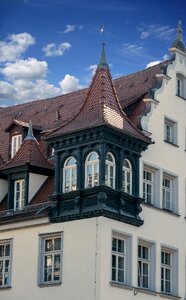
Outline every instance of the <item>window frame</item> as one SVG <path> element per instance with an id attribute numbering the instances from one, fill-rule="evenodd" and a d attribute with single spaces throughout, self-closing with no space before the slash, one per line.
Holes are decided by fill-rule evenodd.
<path id="1" fill-rule="evenodd" d="M 162 181 L 162 205 L 163 209 L 171 211 L 173 210 L 173 178 L 165 174 L 163 174 Z M 169 182 L 171 184 L 168 186 L 166 186 L 165 182 Z M 169 203 L 169 207 L 168 205 L 167 203 Z M 168 194 L 169 196 L 169 197 L 167 196 Z"/>
<path id="2" fill-rule="evenodd" d="M 99 179 L 100 175 L 99 166 L 99 156 L 97 152 L 96 151 L 92 151 L 86 156 L 85 165 L 85 188 L 92 188 L 96 186 L 99 186 Z M 89 175 L 91 175 L 90 177 L 91 181 L 91 185 L 89 185 L 88 171 L 88 167 L 91 166 L 92 173 Z M 95 153 L 97 157 L 97 159 L 89 161 L 90 156 Z M 96 178 L 96 174 L 95 170 L 97 167 L 97 184 L 95 184 Z"/>
<path id="3" fill-rule="evenodd" d="M 148 240 L 144 240 L 143 238 L 139 237 L 138 239 L 137 264 L 137 282 L 138 288 L 139 288 L 147 290 L 151 290 L 151 291 L 155 290 L 156 284 L 156 245 L 154 241 Z M 148 264 L 148 287 L 145 287 L 143 284 L 139 285 L 139 261 L 140 261 L 144 264 Z M 139 246 L 144 247 L 148 249 L 148 259 L 147 259 L 140 257 L 139 256 Z"/>
<path id="4" fill-rule="evenodd" d="M 178 141 L 177 127 L 178 127 L 177 121 L 171 119 L 167 117 L 164 117 L 164 141 L 171 144 L 177 145 Z M 169 134 L 168 132 L 169 129 Z"/>
<path id="5" fill-rule="evenodd" d="M 176 94 L 177 96 L 185 99 L 186 93 L 186 89 L 185 91 L 186 85 L 185 87 L 186 81 L 186 79 L 184 75 L 180 73 L 177 73 L 176 76 Z"/>
<path id="6" fill-rule="evenodd" d="M 155 177 L 155 172 L 153 170 L 149 169 L 148 168 L 144 166 L 143 171 L 143 197 L 145 199 L 145 203 L 153 205 L 154 203 L 154 193 Z M 148 176 L 145 176 L 144 175 L 147 175 L 148 172 L 151 176 L 151 180 L 148 179 Z M 151 192 L 148 192 L 148 187 L 150 187 Z M 148 196 L 150 195 L 150 200 Z"/>
<path id="7" fill-rule="evenodd" d="M 22 134 L 18 134 L 11 137 L 11 158 L 13 158 L 19 149 L 22 143 Z"/>
<path id="8" fill-rule="evenodd" d="M 16 211 L 24 209 L 25 205 L 25 179 L 23 178 L 19 179 L 18 179 L 14 181 L 14 210 Z M 20 190 L 17 190 L 17 186 L 18 182 L 20 185 Z M 17 195 L 18 197 L 20 199 L 17 199 Z M 18 202 L 18 207 L 17 205 Z"/>
<path id="9" fill-rule="evenodd" d="M 51 233 L 41 234 L 39 236 L 39 250 L 40 256 L 39 254 L 38 273 L 38 285 L 43 286 L 49 286 L 58 285 L 62 283 L 63 267 L 63 232 L 53 232 L 55 233 Z M 51 270 L 52 268 L 52 280 L 49 281 L 45 280 L 45 257 L 49 256 L 49 255 L 53 257 L 54 259 L 55 255 L 60 255 L 59 274 L 59 280 L 54 280 L 54 268 L 55 270 L 54 264 L 54 260 L 53 258 Z M 61 238 L 60 243 L 60 249 L 56 250 L 57 251 L 53 250 L 46 252 L 44 248 L 45 248 L 45 241 L 47 240 L 51 240 L 58 239 Z"/>
<path id="10" fill-rule="evenodd" d="M 140 244 L 138 244 L 138 287 L 142 288 L 149 289 L 150 281 L 150 261 L 151 257 L 150 256 L 150 247 L 146 245 Z M 143 249 L 145 248 L 147 249 L 148 257 L 143 257 Z M 145 286 L 145 279 L 147 279 L 147 286 Z M 145 274 L 145 269 L 147 266 L 147 274 Z M 140 253 L 141 256 L 139 256 L 139 251 Z M 140 247 L 140 252 L 139 250 Z"/>
<path id="11" fill-rule="evenodd" d="M 131 254 L 132 255 L 131 251 L 132 247 L 131 240 L 131 236 L 127 234 L 113 231 L 112 233 L 111 240 L 111 282 L 116 284 L 129 285 L 131 284 L 132 270 L 131 266 L 132 260 Z M 113 250 L 113 239 L 120 240 L 124 242 L 124 252 L 120 252 L 115 250 Z M 123 270 L 123 281 L 118 280 L 118 273 L 119 269 L 122 271 Z M 124 264 L 123 269 L 118 267 L 119 264 L 119 260 L 120 256 L 123 260 Z M 114 267 L 113 262 L 113 256 L 117 257 L 116 258 L 116 264 Z M 113 277 L 113 269 L 115 268 L 117 274 L 115 274 L 115 280 Z"/>
<path id="12" fill-rule="evenodd" d="M 161 190 L 160 188 L 162 179 L 161 176 L 161 170 L 158 165 L 151 164 L 147 161 L 143 161 L 142 166 L 140 173 L 142 179 L 142 183 L 140 186 L 140 194 L 142 198 L 144 198 L 144 204 L 161 208 L 161 200 L 160 202 L 161 196 Z M 145 198 L 144 197 L 145 196 L 144 193 L 144 171 L 146 171 L 152 173 L 153 176 L 152 181 L 153 186 L 152 201 L 151 203 L 147 202 Z"/>
<path id="13" fill-rule="evenodd" d="M 162 294 L 166 294 L 176 296 L 178 296 L 178 272 L 178 250 L 179 252 L 178 248 L 172 247 L 170 247 L 164 244 L 161 244 L 160 255 L 161 253 L 160 262 L 160 290 Z M 162 289 L 162 267 L 165 267 L 166 269 L 166 263 L 164 266 L 162 263 L 162 252 L 166 252 L 166 253 L 170 254 L 171 258 L 171 265 L 167 265 L 168 270 L 170 267 L 171 269 L 171 273 L 170 292 L 164 291 Z"/>
<path id="14" fill-rule="evenodd" d="M 132 179 L 133 175 L 133 171 L 132 164 L 128 158 L 124 158 L 123 162 L 122 171 L 122 188 L 123 192 L 127 193 L 131 195 L 132 195 L 132 191 L 133 177 Z M 129 168 L 124 165 L 125 163 L 126 162 L 129 164 Z M 125 180 L 126 177 L 127 179 L 129 174 L 129 181 Z M 129 185 L 129 189 L 128 191 L 128 187 Z"/>
<path id="15" fill-rule="evenodd" d="M 4 273 L 8 273 L 9 279 L 7 284 L 4 284 L 0 285 L 0 289 L 9 288 L 11 287 L 12 268 L 12 254 L 13 244 L 13 240 L 11 239 L 3 239 L 5 240 L 0 240 L 0 247 L 2 246 L 9 245 L 9 255 L 5 256 L 0 256 L 0 263 L 2 260 L 2 280 L 6 279 Z M 9 260 L 8 270 L 9 271 L 5 272 L 6 265 L 5 267 L 5 261 L 6 261 Z"/>
<path id="16" fill-rule="evenodd" d="M 77 163 L 76 159 L 72 156 L 69 156 L 65 161 L 63 165 L 63 193 L 67 193 L 69 192 L 76 191 L 77 189 Z M 66 172 L 69 171 L 69 189 L 70 190 L 66 191 Z M 73 175 L 73 171 L 75 170 L 75 187 L 73 190 L 73 181 L 74 183 Z M 72 165 L 67 165 L 67 163 L 72 159 L 76 162 Z"/>
<path id="17" fill-rule="evenodd" d="M 179 212 L 179 205 L 178 188 L 179 178 L 177 174 L 170 173 L 168 170 L 162 170 L 162 184 L 161 188 L 162 198 L 162 209 L 166 210 L 172 213 L 178 214 Z M 163 192 L 163 178 L 169 179 L 171 182 L 171 210 L 164 207 Z"/>
<path id="18" fill-rule="evenodd" d="M 110 152 L 107 152 L 107 154 L 105 160 L 105 185 L 110 187 L 114 189 L 115 189 L 116 175 L 115 177 L 116 171 L 116 166 L 115 159 L 114 155 Z M 107 159 L 107 155 L 110 155 L 112 159 L 112 163 L 111 161 Z M 111 177 L 111 168 L 113 168 L 113 177 Z M 106 174 L 106 173 L 108 169 L 108 174 Z M 111 182 L 112 182 L 114 183 L 111 184 Z M 109 183 L 110 182 L 110 185 Z"/>

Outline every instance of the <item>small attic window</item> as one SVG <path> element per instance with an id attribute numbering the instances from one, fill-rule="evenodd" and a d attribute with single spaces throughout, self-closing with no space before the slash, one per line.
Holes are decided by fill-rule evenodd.
<path id="1" fill-rule="evenodd" d="M 12 136 L 11 143 L 11 158 L 13 158 L 20 147 L 22 143 L 22 136 L 23 135 L 20 134 Z"/>
<path id="2" fill-rule="evenodd" d="M 177 74 L 176 81 L 176 95 L 183 98 L 186 98 L 186 80 L 184 76 L 180 74 Z"/>

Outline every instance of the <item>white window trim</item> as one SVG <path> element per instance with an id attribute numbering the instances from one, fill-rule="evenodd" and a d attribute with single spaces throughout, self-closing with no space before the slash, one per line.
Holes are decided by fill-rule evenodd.
<path id="1" fill-rule="evenodd" d="M 177 73 L 176 76 L 176 94 L 177 96 L 185 99 L 186 93 L 186 88 L 185 83 L 186 85 L 186 79 L 184 75 L 180 73 Z"/>
<path id="2" fill-rule="evenodd" d="M 71 156 L 67 158 L 64 163 L 63 172 L 63 193 L 66 193 L 71 191 L 75 191 L 77 188 L 77 166 L 76 159 L 72 156 Z M 70 173 L 69 179 L 70 183 L 69 187 L 69 191 L 65 191 L 66 185 L 66 178 L 65 174 L 68 169 Z M 74 188 L 73 189 L 72 180 L 72 176 L 73 170 L 76 170 L 76 184 Z M 67 163 L 72 157 L 75 161 L 75 164 L 73 165 L 66 166 L 68 165 L 66 165 Z"/>
<path id="3" fill-rule="evenodd" d="M 154 182 L 155 176 L 154 171 L 149 169 L 146 167 L 144 167 L 143 172 L 143 198 L 145 198 L 145 202 L 148 204 L 152 204 L 153 206 L 154 200 Z M 151 188 L 151 197 L 150 202 L 147 198 L 147 194 L 148 196 L 149 194 L 147 191 L 149 185 Z M 144 172 L 147 173 L 151 174 L 151 180 L 149 180 L 146 178 L 144 178 Z"/>
<path id="4" fill-rule="evenodd" d="M 115 231 L 112 231 L 111 242 L 111 272 L 110 270 L 111 278 L 111 282 L 126 285 L 131 285 L 132 269 L 131 267 L 132 263 L 132 243 L 132 239 L 131 235 Z M 116 255 L 115 254 L 119 256 L 120 254 L 120 252 L 118 252 L 118 253 L 112 250 L 112 239 L 114 238 L 119 239 L 124 241 L 124 246 L 125 250 L 124 257 L 124 282 L 120 282 L 112 279 L 112 255 Z"/>
<path id="5" fill-rule="evenodd" d="M 162 264 L 161 257 L 160 258 L 161 269 L 160 270 L 160 281 L 161 279 L 160 285 L 161 289 L 161 293 L 166 294 L 174 295 L 177 296 L 178 294 L 178 250 L 177 248 L 173 248 L 165 245 L 161 245 L 161 252 L 159 253 L 165 252 L 170 254 L 171 256 L 171 266 Z M 161 287 L 162 280 L 161 271 L 162 267 L 166 268 L 166 267 L 170 269 L 171 270 L 170 289 L 170 293 L 165 291 L 162 291 L 162 285 Z"/>
<path id="6" fill-rule="evenodd" d="M 123 191 L 126 193 L 128 193 L 127 189 L 128 185 L 128 181 L 127 184 L 125 183 L 124 178 L 126 179 L 128 177 L 127 175 L 128 173 L 130 177 L 130 181 L 129 183 L 130 185 L 129 194 L 132 195 L 132 178 L 133 172 L 132 165 L 129 159 L 125 158 L 123 161 L 123 167 L 122 165 L 123 171 L 123 181 L 122 179 L 123 183 Z M 129 163 L 130 168 L 125 167 L 124 164 L 125 161 L 127 161 L 128 165 Z"/>
<path id="7" fill-rule="evenodd" d="M 105 162 L 105 168 L 107 165 L 108 169 L 108 175 L 107 175 L 108 177 L 107 182 L 105 177 L 105 184 L 110 187 L 114 189 L 115 188 L 115 184 L 116 178 L 115 179 L 116 168 L 115 159 L 114 155 L 110 152 L 108 152 L 107 155 L 109 154 L 112 158 L 112 162 L 106 159 Z M 110 184 L 108 184 L 112 181 L 110 180 L 111 176 L 110 175 L 111 171 L 110 171 L 113 166 L 113 186 Z"/>
<path id="8" fill-rule="evenodd" d="M 170 211 L 174 213 L 178 213 L 179 209 L 178 204 L 179 206 L 178 199 L 179 199 L 178 194 L 178 176 L 169 172 L 165 170 L 162 170 L 162 208 L 166 210 Z M 170 205 L 170 209 L 169 209 L 164 206 L 163 193 L 163 180 L 164 178 L 170 180 L 171 184 L 171 190 L 170 188 L 171 193 L 170 197 L 171 201 Z"/>
<path id="9" fill-rule="evenodd" d="M 140 173 L 142 180 L 142 184 L 140 184 L 140 194 L 143 199 L 144 192 L 143 194 L 143 181 L 144 183 L 143 176 L 143 171 L 145 170 L 149 172 L 153 173 L 153 194 L 152 201 L 151 205 L 152 205 L 159 208 L 161 207 L 160 197 L 161 197 L 160 189 L 161 183 L 161 172 L 160 168 L 157 165 L 153 164 L 148 163 L 150 162 L 144 161 L 142 163 L 142 167 Z M 144 202 L 147 204 L 148 204 L 146 201 Z"/>
<path id="10" fill-rule="evenodd" d="M 25 180 L 23 179 L 18 179 L 20 180 L 15 180 L 14 183 L 14 210 L 20 210 L 24 208 L 25 206 Z M 18 192 L 16 188 L 18 183 L 20 184 L 20 189 L 19 193 L 20 197 L 17 201 L 16 197 L 17 199 L 17 194 Z M 18 202 L 18 207 L 17 205 Z"/>
<path id="11" fill-rule="evenodd" d="M 177 121 L 174 120 L 166 116 L 164 118 L 164 140 L 169 143 L 171 143 L 177 145 L 178 143 L 178 133 L 177 135 L 178 129 L 178 125 Z M 167 133 L 166 126 L 169 126 L 170 130 L 170 137 L 168 137 Z"/>
<path id="12" fill-rule="evenodd" d="M 57 285 L 62 283 L 63 267 L 63 232 L 53 232 L 55 233 L 50 233 L 40 234 L 39 237 L 39 253 L 38 272 L 38 285 L 45 286 L 50 286 Z M 57 252 L 55 253 L 60 253 L 60 279 L 57 281 L 44 281 L 44 259 L 45 255 L 44 248 L 45 243 L 43 242 L 47 239 L 51 239 L 57 238 L 61 238 L 61 249 Z M 48 254 L 50 253 L 52 252 L 48 252 Z"/>
<path id="13" fill-rule="evenodd" d="M 99 157 L 97 152 L 95 151 L 91 151 L 87 156 L 85 162 L 85 188 L 91 188 L 99 185 Z M 88 175 L 87 170 L 89 165 L 92 165 L 92 185 L 90 186 L 88 186 Z M 94 181 L 95 173 L 95 168 L 96 164 L 98 167 L 98 176 L 97 181 L 98 179 L 98 183 L 96 186 Z M 91 154 L 95 153 L 96 153 L 96 154 L 98 158 L 98 159 L 89 162 L 88 160 L 91 155 Z"/>
<path id="14" fill-rule="evenodd" d="M 23 135 L 20 134 L 12 136 L 11 143 L 11 158 L 13 158 L 20 147 L 22 143 L 22 136 Z"/>
<path id="15" fill-rule="evenodd" d="M 137 287 L 149 290 L 155 290 L 156 284 L 156 245 L 154 241 L 146 240 L 142 238 L 138 238 L 138 245 L 146 247 L 149 249 L 149 256 L 148 260 L 141 258 L 139 259 L 138 255 L 138 251 L 137 254 L 138 259 L 137 262 L 137 269 L 138 271 L 139 263 L 138 265 L 139 260 L 148 263 L 148 287 L 140 286 Z M 137 271 L 137 275 L 138 277 L 138 273 Z"/>
<path id="16" fill-rule="evenodd" d="M 12 269 L 12 255 L 13 243 L 13 239 L 8 239 L 4 240 L 0 240 L 0 245 L 5 245 L 9 244 L 10 246 L 10 254 L 7 259 L 7 261 L 9 258 L 9 269 L 7 273 L 9 274 L 9 281 L 7 285 L 2 284 L 1 286 L 0 284 L 0 289 L 3 288 L 10 288 L 11 286 Z M 4 258 L 0 257 L 0 262 L 2 259 L 3 263 L 6 259 L 7 258 Z M 3 264 L 3 275 L 5 272 L 4 263 Z M 4 275 L 3 276 L 3 280 L 4 279 Z"/>

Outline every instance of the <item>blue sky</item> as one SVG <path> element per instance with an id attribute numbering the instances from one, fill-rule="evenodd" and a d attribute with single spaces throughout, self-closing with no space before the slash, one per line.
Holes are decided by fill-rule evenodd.
<path id="1" fill-rule="evenodd" d="M 57 95 L 86 87 L 90 84 L 91 79 L 100 55 L 102 41 L 106 41 L 106 54 L 113 78 L 132 73 L 146 68 L 149 63 L 161 61 L 169 56 L 168 50 L 176 36 L 177 20 L 182 19 L 183 38 L 186 43 L 186 20 L 185 16 L 186 6 L 186 0 L 158 0 L 154 1 L 140 0 L 97 0 L 91 1 L 83 0 L 0 0 L 0 106 L 12 105 L 37 99 L 50 98 Z M 100 33 L 101 24 L 104 24 L 104 33 Z"/>

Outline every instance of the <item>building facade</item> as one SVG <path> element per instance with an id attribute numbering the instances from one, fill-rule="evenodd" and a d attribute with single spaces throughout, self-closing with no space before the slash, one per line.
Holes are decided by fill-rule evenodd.
<path id="1" fill-rule="evenodd" d="M 104 43 L 98 67 L 89 88 L 51 99 L 37 101 L 6 108 L 0 108 L 1 121 L 0 130 L 0 299 L 7 300 L 58 299 L 73 300 L 168 299 L 186 299 L 186 244 L 184 237 L 186 230 L 185 216 L 186 210 L 186 172 L 184 166 L 186 162 L 186 121 L 184 112 L 186 108 L 186 50 L 182 38 L 181 22 L 178 23 L 177 36 L 170 50 L 170 59 L 146 70 L 113 80 L 107 62 Z"/>

